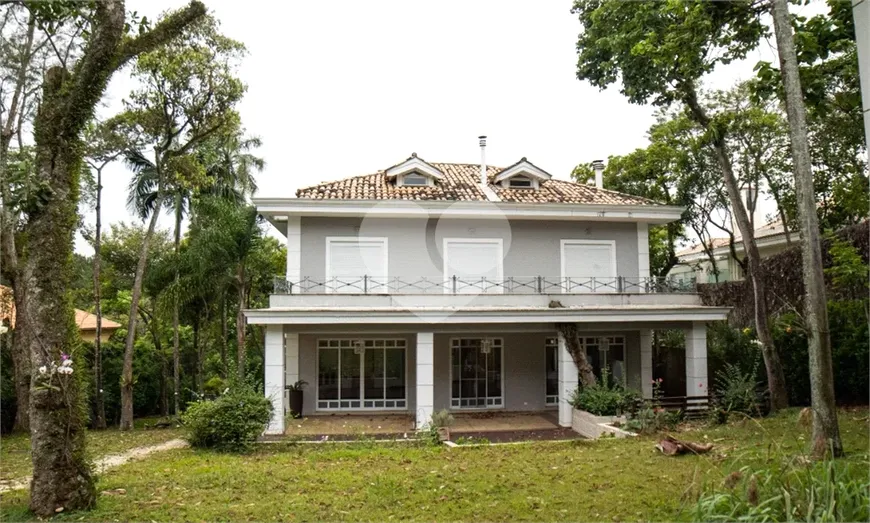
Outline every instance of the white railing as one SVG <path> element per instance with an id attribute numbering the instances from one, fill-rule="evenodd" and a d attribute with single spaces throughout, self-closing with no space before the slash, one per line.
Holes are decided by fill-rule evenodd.
<path id="1" fill-rule="evenodd" d="M 695 293 L 694 284 L 661 277 L 549 277 L 542 276 L 520 277 L 510 277 L 502 279 L 480 278 L 467 278 L 455 275 L 444 279 L 404 277 L 381 277 L 364 275 L 357 277 L 344 277 L 326 278 L 304 277 L 294 282 L 278 276 L 274 281 L 274 294 L 281 294 L 509 294 L 563 294 L 612 293 Z"/>

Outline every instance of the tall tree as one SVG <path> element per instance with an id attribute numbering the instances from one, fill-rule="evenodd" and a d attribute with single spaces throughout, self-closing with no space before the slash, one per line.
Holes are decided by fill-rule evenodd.
<path id="1" fill-rule="evenodd" d="M 194 3 L 170 16 L 150 30 L 144 30 L 134 37 L 125 34 L 126 20 L 123 0 L 105 0 L 91 4 L 72 2 L 26 2 L 28 8 L 38 21 L 72 17 L 87 22 L 89 37 L 80 57 L 69 68 L 65 63 L 49 68 L 44 75 L 40 105 L 34 121 L 35 169 L 29 182 L 30 190 L 27 198 L 20 204 L 25 217 L 15 258 L 9 258 L 14 266 L 16 299 L 22 301 L 16 315 L 26 319 L 24 325 L 17 321 L 17 337 L 28 346 L 32 368 L 51 369 L 60 362 L 62 354 L 73 354 L 80 343 L 67 292 L 70 277 L 73 237 L 77 221 L 78 180 L 83 153 L 81 135 L 114 72 L 130 60 L 171 40 L 182 28 L 204 14 L 203 4 Z M 32 374 L 29 402 L 33 472 L 30 507 L 38 516 L 51 516 L 60 508 L 71 509 L 91 507 L 96 499 L 92 475 L 84 456 L 84 424 L 78 374 L 62 374 L 47 371 Z"/>
<path id="2" fill-rule="evenodd" d="M 748 276 L 754 288 L 755 321 L 766 369 L 772 409 L 777 410 L 789 405 L 782 365 L 771 335 L 766 307 L 766 288 L 760 276 L 760 257 L 752 226 L 742 200 L 727 141 L 727 122 L 704 107 L 698 94 L 698 85 L 717 65 L 745 57 L 747 52 L 756 47 L 766 30 L 759 17 L 763 9 L 749 2 L 708 2 L 697 0 L 658 2 L 625 2 L 613 0 L 576 0 L 573 10 L 579 17 L 584 29 L 577 42 L 578 60 L 577 77 L 601 88 L 620 82 L 622 91 L 632 103 L 652 103 L 659 106 L 667 106 L 679 101 L 687 107 L 690 116 L 709 136 L 748 258 Z"/>
<path id="3" fill-rule="evenodd" d="M 825 286 L 819 232 L 819 226 L 814 192 L 811 160 L 807 132 L 806 112 L 800 80 L 792 26 L 789 14 L 788 0 L 771 0 L 771 4 L 788 117 L 802 242 L 801 246 L 805 295 L 805 321 L 808 327 L 808 345 L 813 416 L 813 453 L 821 457 L 831 450 L 835 456 L 843 453 L 839 431 L 834 394 L 833 372 Z"/>
<path id="4" fill-rule="evenodd" d="M 148 252 L 147 245 L 163 206 L 175 203 L 176 223 L 176 241 L 180 240 L 180 218 L 186 195 L 205 182 L 205 168 L 196 156 L 196 148 L 217 135 L 234 133 L 238 129 L 239 119 L 234 107 L 245 91 L 244 85 L 234 76 L 237 59 L 244 53 L 244 45 L 220 34 L 215 19 L 206 16 L 198 23 L 188 28 L 182 38 L 153 52 L 142 55 L 133 70 L 134 76 L 140 80 L 142 87 L 132 93 L 126 103 L 126 116 L 142 141 L 153 149 L 154 161 L 149 160 L 141 151 L 130 155 L 127 160 L 137 170 L 131 186 L 129 202 L 145 220 L 150 214 L 148 230 L 139 260 L 132 292 L 121 388 L 121 430 L 133 429 L 133 345 L 136 337 L 135 326 L 136 311 L 141 297 Z M 173 358 L 175 366 L 175 412 L 178 413 L 178 364 L 177 318 L 174 318 Z"/>
<path id="5" fill-rule="evenodd" d="M 98 429 L 106 429 L 103 381 L 101 339 L 102 333 L 101 278 L 101 246 L 102 225 L 101 221 L 102 173 L 105 168 L 121 156 L 130 145 L 124 134 L 116 129 L 117 122 L 110 120 L 106 122 L 89 124 L 85 131 L 85 163 L 91 170 L 91 174 L 94 178 L 93 201 L 95 216 L 95 226 L 93 240 L 94 253 L 93 262 L 94 309 L 96 320 L 96 330 L 94 344 L 94 364 L 93 368 L 94 380 L 95 408 L 93 426 Z"/>

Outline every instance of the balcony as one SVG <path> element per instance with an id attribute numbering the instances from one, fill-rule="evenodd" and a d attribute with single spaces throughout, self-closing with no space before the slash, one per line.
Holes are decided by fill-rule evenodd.
<path id="1" fill-rule="evenodd" d="M 659 277 L 569 278 L 536 276 L 526 277 L 510 277 L 499 280 L 453 276 L 444 280 L 427 278 L 399 277 L 383 278 L 363 276 L 356 278 L 325 278 L 304 277 L 297 281 L 275 278 L 274 293 L 270 298 L 270 308 L 334 308 L 351 307 L 399 309 L 422 307 L 463 308 L 490 307 L 524 308 L 529 307 L 559 307 L 698 306 L 700 302 L 693 285 Z"/>
<path id="2" fill-rule="evenodd" d="M 294 282 L 280 277 L 274 279 L 274 295 L 312 295 L 335 294 L 370 295 L 505 295 L 546 295 L 569 294 L 624 294 L 695 294 L 694 284 L 661 277 L 547 277 L 543 276 L 513 277 L 498 280 L 487 278 L 467 278 L 455 275 L 442 279 L 435 280 L 426 278 L 400 277 L 384 278 L 364 275 L 357 277 L 320 278 L 306 277 Z"/>

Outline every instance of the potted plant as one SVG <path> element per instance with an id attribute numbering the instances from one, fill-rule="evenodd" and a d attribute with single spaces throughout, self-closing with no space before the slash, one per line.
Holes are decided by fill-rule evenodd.
<path id="1" fill-rule="evenodd" d="M 303 389 L 308 385 L 306 381 L 300 380 L 291 385 L 287 385 L 285 388 L 288 392 L 288 404 L 290 416 L 294 418 L 301 418 L 303 411 Z"/>

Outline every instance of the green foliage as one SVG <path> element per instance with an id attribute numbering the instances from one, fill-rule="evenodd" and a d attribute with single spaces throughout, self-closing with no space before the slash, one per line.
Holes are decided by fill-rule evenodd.
<path id="1" fill-rule="evenodd" d="M 757 378 L 758 358 L 753 368 L 747 371 L 742 370 L 738 365 L 728 363 L 716 374 L 714 387 L 715 399 L 715 408 L 725 413 L 736 412 L 754 416 L 760 414 L 758 402 L 758 391 L 761 384 Z"/>
<path id="2" fill-rule="evenodd" d="M 576 46 L 578 54 L 577 77 L 603 89 L 619 81 L 621 91 L 632 103 L 641 104 L 652 100 L 653 104 L 663 106 L 682 99 L 690 88 L 718 65 L 744 58 L 767 32 L 758 15 L 763 8 L 748 2 L 708 2 L 698 1 L 630 2 L 598 0 L 575 0 L 572 12 L 578 16 L 583 29 Z"/>
<path id="3" fill-rule="evenodd" d="M 640 434 L 654 434 L 662 431 L 674 429 L 682 419 L 682 413 L 679 411 L 668 411 L 656 405 L 652 402 L 646 402 L 643 406 L 634 413 L 629 416 L 625 424 L 622 428 L 628 431 Z"/>
<path id="4" fill-rule="evenodd" d="M 268 425 L 273 409 L 271 401 L 250 387 L 243 385 L 238 385 L 216 399 L 199 401 L 190 404 L 181 418 L 188 433 L 188 440 L 194 448 L 209 448 L 221 451 L 235 452 L 249 450 Z"/>
<path id="5" fill-rule="evenodd" d="M 611 380 L 608 372 L 605 367 L 600 380 L 593 385 L 579 388 L 574 390 L 569 402 L 574 408 L 585 411 L 598 416 L 608 416 L 619 415 L 629 411 L 635 406 L 639 398 L 637 393 Z"/>
<path id="6" fill-rule="evenodd" d="M 760 469 L 744 466 L 729 475 L 721 489 L 712 489 L 701 496 L 694 509 L 693 519 L 697 521 L 807 521 L 824 522 L 867 521 L 870 517 L 870 481 L 867 477 L 865 467 L 860 467 L 864 471 L 856 470 L 853 465 L 831 460 L 819 463 L 785 460 L 783 465 L 775 460 L 772 464 Z"/>
<path id="7" fill-rule="evenodd" d="M 870 268 L 863 260 L 857 248 L 850 242 L 832 234 L 830 238 L 829 251 L 832 260 L 830 267 L 824 269 L 825 275 L 830 278 L 834 292 L 846 295 L 853 299 L 859 299 L 867 297 L 867 292 L 870 287 Z"/>
<path id="8" fill-rule="evenodd" d="M 418 437 L 423 441 L 431 445 L 441 445 L 441 430 L 448 429 L 455 421 L 451 413 L 446 409 L 442 409 L 433 413 L 428 424 L 422 430 L 418 432 Z"/>

